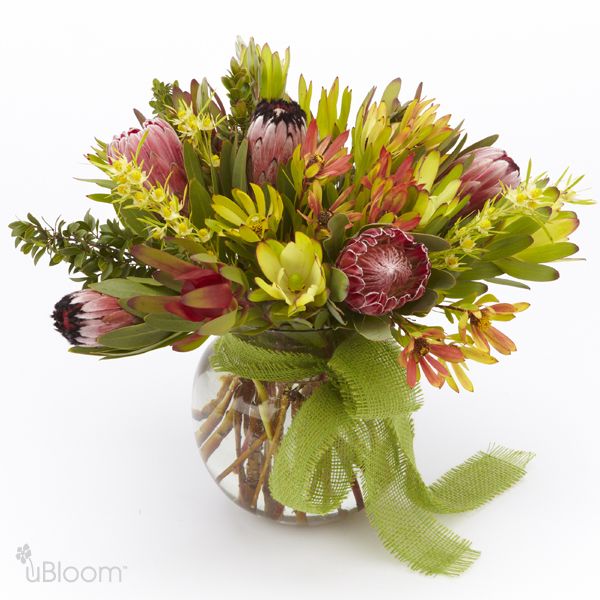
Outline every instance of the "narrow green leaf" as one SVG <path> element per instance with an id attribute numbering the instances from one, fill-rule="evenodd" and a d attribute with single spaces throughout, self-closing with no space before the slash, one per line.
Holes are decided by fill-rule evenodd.
<path id="1" fill-rule="evenodd" d="M 199 326 L 198 332 L 203 335 L 222 335 L 226 333 L 235 326 L 237 318 L 237 311 L 234 310 Z"/>
<path id="2" fill-rule="evenodd" d="M 570 242 L 557 242 L 557 243 L 531 247 L 516 255 L 518 259 L 534 263 L 545 263 L 560 260 L 569 256 L 575 253 L 579 250 L 578 246 Z"/>
<path id="3" fill-rule="evenodd" d="M 193 225 L 199 228 L 205 227 L 205 219 L 213 217 L 213 212 L 211 206 L 211 197 L 209 193 L 199 180 L 194 178 L 190 180 L 188 190 L 190 205 L 190 219 Z"/>
<path id="4" fill-rule="evenodd" d="M 549 266 L 526 262 L 513 258 L 508 258 L 496 261 L 499 267 L 507 274 L 517 279 L 521 279 L 531 281 L 538 281 L 542 282 L 555 280 L 559 278 L 559 274 L 557 270 Z"/>
<path id="5" fill-rule="evenodd" d="M 184 165 L 188 180 L 196 179 L 200 182 L 204 181 L 202 169 L 200 160 L 193 147 L 189 142 L 184 142 L 183 147 Z"/>
<path id="6" fill-rule="evenodd" d="M 240 143 L 233 165 L 232 180 L 232 187 L 247 191 L 248 187 L 247 182 L 247 164 L 248 142 L 247 138 Z"/>
<path id="7" fill-rule="evenodd" d="M 155 344 L 163 340 L 166 336 L 165 332 L 154 329 L 145 323 L 121 328 L 105 334 L 99 337 L 98 342 L 103 346 L 120 349 L 129 350 L 143 348 L 147 346 Z"/>
<path id="8" fill-rule="evenodd" d="M 494 240 L 490 245 L 485 248 L 485 253 L 482 257 L 482 260 L 489 261 L 495 261 L 498 259 L 509 257 L 529 247 L 533 242 L 533 238 L 527 235 L 510 235 L 508 236 L 502 236 L 499 238 Z"/>
<path id="9" fill-rule="evenodd" d="M 126 299 L 135 296 L 148 295 L 157 296 L 165 294 L 165 289 L 156 287 L 155 284 L 145 285 L 137 281 L 133 281 L 122 278 L 114 278 L 91 284 L 89 287 L 97 291 L 116 298 L 122 298 Z"/>
<path id="10" fill-rule="evenodd" d="M 530 287 L 523 283 L 519 281 L 513 280 L 497 277 L 491 277 L 485 280 L 490 283 L 508 286 L 523 289 L 528 289 L 529 291 Z"/>
<path id="11" fill-rule="evenodd" d="M 458 281 L 456 285 L 452 289 L 447 291 L 446 295 L 451 298 L 464 298 L 472 295 L 476 295 L 478 296 L 484 293 L 488 290 L 488 286 L 483 283 L 474 281 Z"/>
<path id="12" fill-rule="evenodd" d="M 198 323 L 185 320 L 174 315 L 166 314 L 149 314 L 144 319 L 147 324 L 154 329 L 170 332 L 191 332 L 198 328 Z"/>

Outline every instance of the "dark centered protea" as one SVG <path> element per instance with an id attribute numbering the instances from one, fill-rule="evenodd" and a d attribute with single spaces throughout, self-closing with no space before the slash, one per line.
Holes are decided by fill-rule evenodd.
<path id="1" fill-rule="evenodd" d="M 71 344 L 94 347 L 99 345 L 98 340 L 100 336 L 116 329 L 137 323 L 138 319 L 123 309 L 119 304 L 117 299 L 92 290 L 85 289 L 66 295 L 56 304 L 52 316 L 56 328 Z"/>
<path id="2" fill-rule="evenodd" d="M 364 231 L 348 242 L 340 254 L 336 266 L 348 276 L 349 284 L 348 295 L 345 302 L 353 311 L 368 315 L 383 315 L 421 297 L 425 291 L 431 269 L 426 246 L 415 241 L 413 237 L 396 227 L 374 227 Z"/>
<path id="3" fill-rule="evenodd" d="M 287 162 L 291 157 L 295 148 L 304 141 L 306 133 L 306 115 L 300 106 L 296 102 L 281 100 L 270 101 L 263 100 L 257 105 L 247 134 L 248 140 L 251 165 L 251 178 L 253 182 L 261 185 L 265 183 L 275 184 L 279 166 Z"/>

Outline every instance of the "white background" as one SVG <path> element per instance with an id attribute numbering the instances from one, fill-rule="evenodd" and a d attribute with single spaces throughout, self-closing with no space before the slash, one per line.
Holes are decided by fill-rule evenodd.
<path id="1" fill-rule="evenodd" d="M 588 261 L 562 265 L 559 282 L 534 285 L 533 291 L 501 290 L 506 301 L 530 300 L 533 308 L 505 328 L 520 350 L 496 366 L 473 369 L 475 395 L 426 389 L 426 405 L 417 416 L 417 457 L 429 481 L 492 441 L 538 453 L 524 482 L 481 510 L 444 520 L 483 551 L 481 559 L 461 578 L 429 578 L 412 572 L 388 555 L 361 514 L 344 524 L 302 531 L 264 522 L 231 505 L 212 482 L 197 455 L 190 416 L 190 389 L 197 354 L 178 355 L 167 350 L 136 358 L 106 363 L 68 354 L 65 341 L 52 331 L 49 314 L 55 301 L 74 288 L 62 266 L 48 269 L 13 251 L 5 224 L 30 210 L 39 216 L 79 218 L 91 205 L 83 196 L 94 190 L 72 178 L 96 176 L 81 157 L 96 137 L 106 140 L 134 123 L 132 106 L 146 111 L 152 77 L 183 82 L 206 75 L 216 85 L 227 67 L 237 33 L 278 48 L 293 47 L 289 92 L 293 94 L 301 71 L 318 86 L 330 83 L 336 74 L 353 87 L 357 104 L 372 83 L 382 87 L 397 74 L 403 78 L 405 99 L 423 79 L 426 93 L 465 124 L 475 139 L 499 131 L 500 143 L 523 167 L 531 155 L 537 167 L 556 175 L 567 165 L 585 174 L 590 195 L 600 196 L 599 139 L 598 15 L 592 2 L 362 2 L 136 2 L 12 2 L 3 4 L 0 29 L 0 147 L 2 398 L 0 421 L 0 598 L 294 598 L 377 597 L 470 599 L 599 598 L 598 564 L 600 530 L 598 348 L 599 208 L 579 208 L 582 224 L 573 237 Z M 128 565 L 121 585 L 26 583 L 23 566 L 14 559 L 17 545 L 30 544 L 36 564 L 46 559 L 76 565 Z M 95 215 L 109 216 L 105 206 L 94 205 Z"/>

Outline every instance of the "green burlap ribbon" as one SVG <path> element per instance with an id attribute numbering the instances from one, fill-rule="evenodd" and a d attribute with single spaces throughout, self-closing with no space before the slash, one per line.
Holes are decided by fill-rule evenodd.
<path id="1" fill-rule="evenodd" d="M 229 334 L 218 339 L 211 362 L 215 369 L 250 379 L 291 383 L 326 373 L 327 379 L 303 404 L 294 418 L 277 451 L 269 481 L 271 493 L 277 501 L 296 510 L 309 513 L 324 514 L 338 508 L 349 493 L 355 478 L 360 477 L 368 518 L 388 550 L 415 570 L 428 574 L 458 575 L 470 566 L 479 555 L 468 540 L 461 538 L 436 519 L 433 514 L 461 512 L 477 508 L 504 491 L 522 478 L 532 454 L 498 447 L 477 454 L 444 475 L 431 486 L 427 486 L 420 475 L 414 459 L 412 414 L 420 405 L 419 391 L 408 386 L 404 369 L 397 362 L 399 347 L 393 342 L 372 342 L 355 333 L 341 343 L 328 361 L 306 352 L 293 352 L 268 349 Z"/>

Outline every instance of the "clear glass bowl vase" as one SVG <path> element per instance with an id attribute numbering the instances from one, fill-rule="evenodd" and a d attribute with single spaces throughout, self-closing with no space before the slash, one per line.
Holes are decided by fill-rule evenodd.
<path id="1" fill-rule="evenodd" d="M 204 345 L 194 380 L 192 410 L 196 441 L 202 458 L 211 476 L 228 497 L 244 509 L 282 523 L 310 525 L 336 520 L 362 507 L 362 497 L 357 482 L 352 491 L 337 510 L 321 515 L 304 513 L 283 505 L 271 496 L 268 481 L 278 445 L 302 404 L 324 380 L 322 375 L 292 383 L 255 381 L 212 370 L 210 362 L 216 340 L 212 339 Z M 251 338 L 252 343 L 271 349 L 311 353 L 327 358 L 332 354 L 343 333 L 328 331 L 295 332 L 269 330 Z"/>

